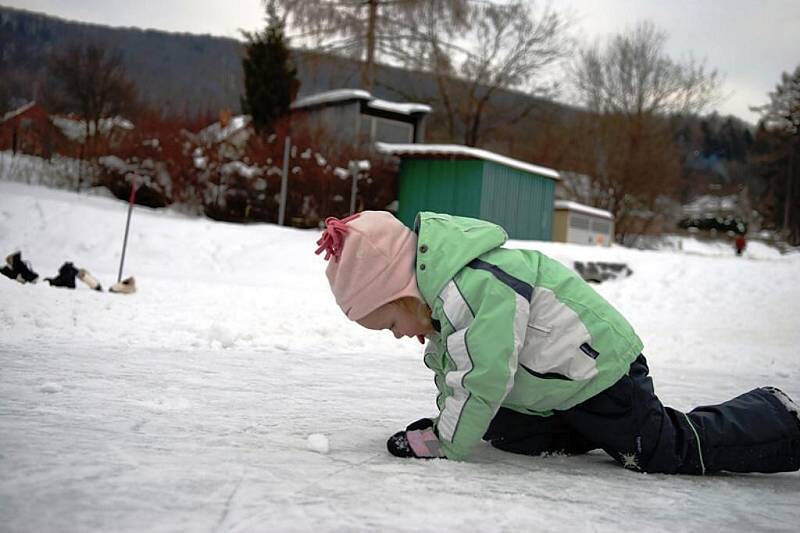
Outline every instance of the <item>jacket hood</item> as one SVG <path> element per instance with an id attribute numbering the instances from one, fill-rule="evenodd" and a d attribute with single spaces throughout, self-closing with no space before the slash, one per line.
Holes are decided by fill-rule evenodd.
<path id="1" fill-rule="evenodd" d="M 416 266 L 417 285 L 429 306 L 433 307 L 433 302 L 450 279 L 470 262 L 483 254 L 504 244 L 508 237 L 504 229 L 496 224 L 476 219 L 429 212 L 421 212 L 416 216 L 415 229 L 418 235 Z"/>

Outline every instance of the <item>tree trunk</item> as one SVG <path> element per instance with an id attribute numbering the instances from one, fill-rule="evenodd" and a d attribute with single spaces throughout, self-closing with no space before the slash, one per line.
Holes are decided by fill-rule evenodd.
<path id="1" fill-rule="evenodd" d="M 374 83 L 375 41 L 377 20 L 378 0 L 368 0 L 368 4 L 369 14 L 368 18 L 367 39 L 366 62 L 365 67 L 362 73 L 362 86 L 368 91 L 372 91 Z"/>
<path id="2" fill-rule="evenodd" d="M 792 201 L 792 189 L 794 158 L 795 149 L 790 145 L 787 171 L 786 188 L 786 193 L 784 203 L 783 227 L 787 237 L 787 240 L 791 240 L 792 228 L 790 224 L 790 213 Z"/>
<path id="3" fill-rule="evenodd" d="M 795 200 L 798 195 L 797 184 L 798 164 L 797 155 L 800 154 L 800 133 L 795 136 L 794 148 L 792 147 L 789 158 L 786 202 L 784 208 L 784 227 L 788 229 L 788 240 L 791 245 L 796 246 L 800 244 L 800 220 L 798 220 L 798 202 Z"/>

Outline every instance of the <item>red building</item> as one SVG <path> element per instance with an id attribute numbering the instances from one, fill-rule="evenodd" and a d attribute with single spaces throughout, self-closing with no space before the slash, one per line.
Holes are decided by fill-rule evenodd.
<path id="1" fill-rule="evenodd" d="M 9 150 L 47 158 L 65 148 L 70 143 L 59 129 L 53 125 L 48 114 L 41 105 L 35 102 L 30 103 L 6 114 L 0 120 L 0 150 Z"/>

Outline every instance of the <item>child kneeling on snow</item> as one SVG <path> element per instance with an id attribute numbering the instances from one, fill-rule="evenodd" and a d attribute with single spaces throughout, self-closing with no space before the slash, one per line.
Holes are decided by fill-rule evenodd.
<path id="1" fill-rule="evenodd" d="M 337 302 L 348 318 L 371 330 L 390 329 L 396 338 L 415 337 L 428 340 L 423 361 L 436 375 L 438 418 L 419 420 L 391 437 L 386 445 L 392 454 L 403 457 L 464 459 L 482 438 L 501 450 L 533 455 L 551 452 L 578 454 L 600 447 L 625 468 L 643 472 L 702 474 L 723 470 L 738 472 L 776 472 L 800 470 L 800 420 L 797 406 L 777 388 L 758 388 L 722 404 L 683 413 L 662 405 L 654 392 L 641 341 L 625 318 L 573 272 L 538 251 L 501 248 L 508 236 L 500 226 L 479 220 L 426 212 L 417 215 L 414 233 L 387 212 L 366 211 L 341 220 L 329 218 L 316 253 L 326 252 L 326 274 Z"/>

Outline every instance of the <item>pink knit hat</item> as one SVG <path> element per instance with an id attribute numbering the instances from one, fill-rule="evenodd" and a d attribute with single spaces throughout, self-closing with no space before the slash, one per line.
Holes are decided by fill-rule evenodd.
<path id="1" fill-rule="evenodd" d="M 325 259 L 335 258 L 327 265 L 326 274 L 337 303 L 350 320 L 357 321 L 384 304 L 405 296 L 412 296 L 424 302 L 416 283 L 415 265 L 417 236 L 387 211 L 365 211 L 340 220 L 334 217 L 326 218 L 326 228 L 318 242 L 319 247 L 315 253 L 326 252 Z"/>

